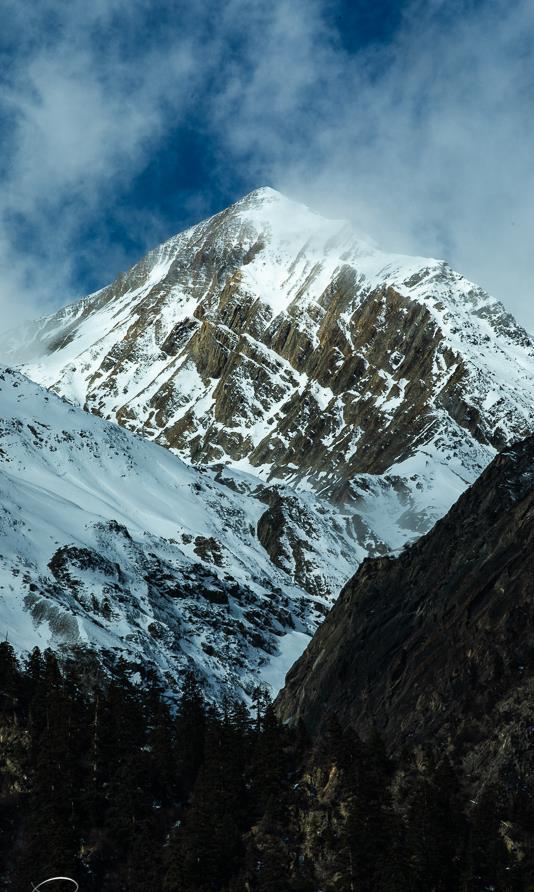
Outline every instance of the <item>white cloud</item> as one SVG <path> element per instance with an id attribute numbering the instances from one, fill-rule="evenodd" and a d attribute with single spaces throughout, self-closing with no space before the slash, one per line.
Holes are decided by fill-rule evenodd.
<path id="1" fill-rule="evenodd" d="M 7 132 L 0 199 L 0 303 L 4 324 L 37 307 L 40 312 L 77 293 L 72 252 L 80 249 L 80 234 L 88 221 L 93 225 L 166 139 L 166 135 L 194 110 L 221 157 L 220 178 L 227 179 L 229 169 L 239 169 L 258 185 L 268 182 L 329 214 L 350 217 L 386 248 L 443 257 L 500 298 L 526 326 L 534 327 L 533 275 L 534 123 L 530 54 L 534 33 L 534 8 L 530 2 L 411 2 L 393 43 L 349 55 L 331 26 L 331 0 L 230 0 L 223 4 L 205 0 L 194 5 L 175 4 L 176 17 L 158 31 L 158 40 L 145 39 L 139 24 L 148 11 L 155 23 L 159 4 L 143 0 L 113 0 L 25 3 L 4 0 L 11 26 L 21 42 L 2 93 Z M 133 259 L 123 255 L 121 246 L 93 240 L 87 245 L 88 259 L 110 273 Z M 30 221 L 39 237 L 37 246 L 11 237 L 18 214 Z M 145 219 L 133 218 L 130 225 L 154 242 L 162 227 L 149 208 Z M 117 48 L 109 40 L 101 46 L 101 34 L 117 34 Z"/>
<path id="2" fill-rule="evenodd" d="M 393 44 L 350 57 L 335 44 L 317 14 L 309 18 L 298 39 L 299 52 L 293 52 L 291 39 L 279 43 L 274 26 L 260 37 L 265 53 L 257 45 L 258 61 L 235 107 L 228 139 L 234 150 L 251 148 L 255 167 L 268 170 L 273 184 L 331 215 L 348 216 L 386 248 L 444 258 L 500 298 L 524 324 L 534 329 L 534 176 L 532 158 L 534 143 L 534 86 L 531 75 L 530 51 L 534 41 L 534 5 L 524 0 L 514 4 L 497 1 L 485 4 L 412 4 Z M 268 99 L 279 91 L 292 100 L 282 111 Z"/>
<path id="3" fill-rule="evenodd" d="M 28 19 L 22 32 L 25 41 L 12 61 L 0 99 L 4 117 L 6 159 L 0 190 L 0 303 L 3 325 L 15 324 L 23 317 L 50 309 L 66 299 L 69 288 L 76 289 L 74 252 L 84 250 L 79 241 L 83 226 L 98 219 L 119 188 L 123 188 L 142 167 L 162 136 L 170 112 L 176 120 L 186 113 L 190 92 L 198 80 L 197 66 L 186 39 L 169 41 L 160 52 L 140 42 L 135 58 L 99 49 L 95 25 L 101 27 L 114 15 L 133 16 L 142 3 L 103 2 L 88 4 L 75 0 L 65 7 L 58 24 L 53 15 L 60 9 L 57 3 L 42 4 L 37 15 L 31 4 L 27 5 Z M 93 263 L 98 263 L 99 247 L 106 268 L 121 249 L 92 243 Z M 23 3 L 14 6 L 10 25 L 21 24 Z M 21 223 L 29 235 L 16 234 Z"/>

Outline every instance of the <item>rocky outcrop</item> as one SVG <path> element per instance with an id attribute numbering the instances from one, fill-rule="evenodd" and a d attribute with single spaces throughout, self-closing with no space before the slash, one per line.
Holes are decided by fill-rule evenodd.
<path id="1" fill-rule="evenodd" d="M 261 189 L 161 246 L 107 288 L 35 324 L 22 343 L 11 343 L 11 355 L 34 354 L 24 368 L 29 376 L 104 416 L 161 443 L 194 463 L 245 462 L 264 477 L 329 491 L 360 474 L 382 475 L 409 457 L 431 453 L 447 444 L 438 461 L 451 467 L 459 455 L 469 482 L 481 471 L 496 449 L 530 432 L 534 423 L 532 392 L 534 353 L 530 339 L 497 302 L 442 262 L 384 254 L 357 235 L 347 223 L 325 220 L 270 189 Z"/>
<path id="2" fill-rule="evenodd" d="M 528 767 L 534 712 L 534 439 L 533 435 L 498 455 L 490 466 L 432 531 L 398 556 L 365 560 L 348 585 L 300 660 L 292 667 L 276 705 L 279 716 L 292 723 L 302 719 L 316 733 L 334 712 L 343 725 L 352 724 L 364 733 L 377 726 L 392 751 L 399 752 L 406 745 L 435 743 L 465 756 L 467 774 L 488 781 L 507 772 L 526 784 L 531 783 Z"/>

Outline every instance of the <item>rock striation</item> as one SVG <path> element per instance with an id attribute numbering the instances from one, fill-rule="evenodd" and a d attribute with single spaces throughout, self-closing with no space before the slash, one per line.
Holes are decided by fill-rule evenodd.
<path id="1" fill-rule="evenodd" d="M 231 465 L 252 472 L 264 480 L 313 490 L 341 503 L 377 500 L 376 512 L 390 519 L 372 534 L 391 549 L 429 529 L 485 467 L 496 451 L 534 429 L 534 348 L 529 337 L 499 303 L 441 261 L 383 253 L 345 222 L 329 220 L 265 187 L 161 245 L 105 289 L 34 323 L 22 338 L 12 338 L 5 350 L 29 377 L 95 413 L 168 448 L 190 463 Z"/>

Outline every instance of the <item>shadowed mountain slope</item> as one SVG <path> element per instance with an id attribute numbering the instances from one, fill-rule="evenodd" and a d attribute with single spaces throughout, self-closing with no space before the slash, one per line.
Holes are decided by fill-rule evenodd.
<path id="1" fill-rule="evenodd" d="M 527 782 L 534 709 L 534 437 L 529 437 L 501 453 L 432 531 L 397 557 L 366 560 L 349 583 L 300 660 L 291 670 L 277 702 L 278 714 L 288 721 L 302 719 L 316 732 L 334 712 L 343 725 L 351 723 L 364 730 L 376 724 L 393 752 L 411 744 L 440 741 L 470 752 L 467 770 L 488 778 L 494 773 L 512 772 Z"/>

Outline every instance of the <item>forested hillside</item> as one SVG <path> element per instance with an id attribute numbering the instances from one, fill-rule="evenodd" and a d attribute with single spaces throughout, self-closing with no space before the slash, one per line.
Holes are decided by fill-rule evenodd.
<path id="1" fill-rule="evenodd" d="M 257 689 L 251 709 L 229 700 L 216 707 L 206 704 L 194 676 L 188 676 L 179 700 L 164 692 L 143 667 L 118 663 L 112 676 L 104 675 L 95 658 L 82 650 L 73 661 L 60 666 L 52 652 L 35 650 L 24 665 L 20 665 L 8 643 L 0 645 L 1 739 L 0 821 L 3 889 L 28 890 L 49 876 L 74 876 L 83 892 L 301 892 L 357 890 L 364 892 L 483 892 L 527 892 L 533 851 L 527 845 L 534 826 L 532 804 L 503 786 L 485 789 L 477 802 L 470 801 L 452 762 L 445 756 L 418 748 L 389 759 L 378 733 L 363 741 L 351 727 L 343 731 L 333 718 L 313 744 L 302 725 L 292 730 L 278 724 L 264 691 Z"/>

